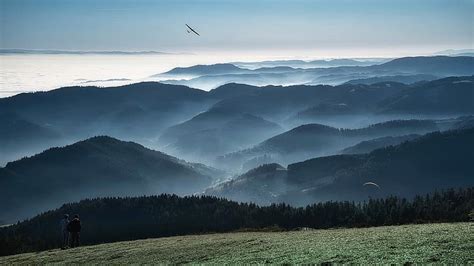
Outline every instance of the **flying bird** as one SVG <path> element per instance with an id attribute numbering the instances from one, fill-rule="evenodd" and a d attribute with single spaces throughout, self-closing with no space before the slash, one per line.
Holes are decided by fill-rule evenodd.
<path id="1" fill-rule="evenodd" d="M 187 24 L 185 24 L 186 26 L 189 30 L 187 30 L 188 33 L 192 33 L 189 31 L 191 31 L 197 35 L 199 36 L 201 35 Z"/>
<path id="2" fill-rule="evenodd" d="M 378 188 L 379 190 L 380 188 L 380 186 L 373 182 L 367 182 L 362 185 L 364 186 L 374 186 Z"/>

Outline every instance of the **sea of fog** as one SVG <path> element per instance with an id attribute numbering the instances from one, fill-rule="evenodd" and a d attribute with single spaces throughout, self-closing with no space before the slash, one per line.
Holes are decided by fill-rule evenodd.
<path id="1" fill-rule="evenodd" d="M 0 97 L 7 97 L 23 92 L 44 91 L 66 86 L 78 85 L 83 86 L 95 85 L 104 87 L 121 85 L 143 81 L 153 80 L 152 75 L 165 72 L 175 67 L 184 67 L 199 64 L 208 64 L 238 61 L 254 61 L 280 59 L 275 57 L 264 56 L 250 56 L 217 54 L 211 55 L 180 54 L 130 55 L 93 55 L 58 54 L 54 55 L 46 54 L 31 54 L 27 55 L 9 54 L 0 55 Z"/>

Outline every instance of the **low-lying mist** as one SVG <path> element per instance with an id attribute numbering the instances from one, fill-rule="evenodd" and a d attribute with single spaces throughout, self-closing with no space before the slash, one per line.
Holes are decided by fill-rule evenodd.
<path id="1" fill-rule="evenodd" d="M 172 69 L 163 75 L 194 78 L 179 81 L 191 86 L 218 87 L 208 91 L 177 85 L 154 82 L 144 82 L 109 88 L 87 87 L 70 87 L 0 99 L 0 158 L 0 173 L 0 220 L 9 222 L 32 215 L 67 202 L 89 197 L 150 195 L 164 193 L 188 195 L 205 193 L 263 204 L 285 202 L 297 205 L 332 199 L 365 199 L 369 192 L 359 186 L 367 182 L 379 182 L 393 192 L 402 191 L 408 195 L 417 194 L 420 189 L 407 177 L 417 180 L 418 176 L 434 188 L 447 186 L 446 176 L 453 178 L 452 185 L 467 185 L 469 148 L 459 143 L 469 143 L 470 130 L 474 125 L 474 105 L 472 100 L 474 76 L 465 76 L 431 79 L 451 73 L 466 74 L 473 59 L 460 57 L 399 58 L 383 64 L 344 66 L 321 68 L 296 68 L 292 66 L 266 66 L 249 69 L 230 64 L 202 65 Z M 341 83 L 350 78 L 359 80 L 335 86 L 321 85 L 324 81 Z M 406 180 L 410 185 L 399 185 L 392 180 Z M 252 86 L 271 84 L 281 85 L 300 84 L 292 86 Z M 446 156 L 434 147 L 446 148 Z M 410 83 L 420 77 L 428 80 Z M 454 158 L 462 167 L 457 170 Z M 445 160 L 450 167 L 441 168 Z M 314 82 L 319 85 L 303 85 Z"/>

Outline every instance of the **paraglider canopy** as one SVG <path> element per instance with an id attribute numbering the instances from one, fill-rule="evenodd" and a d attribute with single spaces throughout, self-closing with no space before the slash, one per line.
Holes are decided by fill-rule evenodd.
<path id="1" fill-rule="evenodd" d="M 380 188 L 381 187 L 377 184 L 373 182 L 367 182 L 362 185 L 364 186 L 374 186 L 378 188 L 379 190 Z"/>

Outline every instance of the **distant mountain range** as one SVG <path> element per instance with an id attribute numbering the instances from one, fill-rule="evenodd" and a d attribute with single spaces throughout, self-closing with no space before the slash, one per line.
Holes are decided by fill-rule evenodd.
<path id="1" fill-rule="evenodd" d="M 12 122 L 15 118 L 44 129 L 59 137 L 49 139 L 48 147 L 67 144 L 96 135 L 109 135 L 125 139 L 134 140 L 144 144 L 150 144 L 152 139 L 158 135 L 164 129 L 207 109 L 218 100 L 208 98 L 206 92 L 182 86 L 167 85 L 154 82 L 144 82 L 124 86 L 104 88 L 92 87 L 68 87 L 46 92 L 26 93 L 7 98 L 0 98 L 0 119 L 2 123 L 2 131 L 7 137 L 0 139 L 0 144 L 8 142 L 10 147 L 8 151 L 15 151 L 15 155 L 9 156 L 4 150 L 0 151 L 5 157 L 0 157 L 0 164 L 3 164 L 20 154 L 18 158 L 40 152 L 46 148 L 43 144 L 45 140 L 41 134 L 37 136 L 31 135 L 29 142 L 41 145 L 22 145 L 21 134 L 29 134 L 19 128 L 18 122 Z"/>
<path id="2" fill-rule="evenodd" d="M 439 51 L 441 52 L 437 52 L 433 55 L 438 55 L 457 56 L 474 56 L 474 49 L 448 49 L 450 50 Z"/>
<path id="3" fill-rule="evenodd" d="M 327 61 L 310 61 L 321 63 L 325 62 L 325 67 L 301 67 L 297 63 L 302 64 L 306 61 L 284 61 L 266 61 L 251 65 L 240 63 L 230 64 L 200 65 L 183 68 L 176 68 L 165 73 L 155 75 L 154 77 L 165 83 L 183 85 L 208 90 L 229 83 L 242 83 L 259 86 L 272 85 L 290 85 L 305 84 L 310 85 L 321 84 L 336 85 L 355 80 L 363 80 L 385 76 L 385 80 L 407 83 L 412 83 L 424 80 L 432 80 L 439 77 L 474 75 L 474 57 L 468 56 L 427 56 L 425 57 L 407 57 L 384 61 L 367 61 L 361 62 L 348 59 L 343 59 Z M 397 75 L 399 79 L 395 80 Z"/>
<path id="4" fill-rule="evenodd" d="M 391 59 L 378 58 L 376 59 L 372 58 L 370 59 L 340 59 L 318 60 L 312 60 L 308 61 L 300 60 L 274 60 L 270 61 L 248 62 L 236 62 L 230 63 L 236 66 L 249 69 L 266 68 L 270 68 L 274 67 L 283 66 L 295 68 L 314 68 L 327 67 L 350 66 L 365 66 L 382 63 L 390 60 Z"/>
<path id="5" fill-rule="evenodd" d="M 357 114 L 363 114 L 361 118 L 368 120 L 367 114 L 377 120 L 381 118 L 386 121 L 388 116 L 394 118 L 416 116 L 434 116 L 442 114 L 448 115 L 457 114 L 470 114 L 474 113 L 474 105 L 472 104 L 474 100 L 474 76 L 466 77 L 454 77 L 435 80 L 428 82 L 420 82 L 408 86 L 400 83 L 388 82 L 376 83 L 369 86 L 360 84 L 351 86 L 349 84 L 336 86 L 341 89 L 338 98 L 335 97 L 328 101 L 316 104 L 297 113 L 291 120 L 295 123 L 330 123 L 336 120 L 335 118 L 343 119 L 346 124 L 351 122 Z"/>
<path id="6" fill-rule="evenodd" d="M 197 65 L 189 67 L 178 67 L 171 70 L 162 74 L 167 75 L 172 75 L 199 76 L 209 74 L 214 74 L 212 75 L 221 74 L 244 73 L 249 70 L 242 69 L 232 64 L 228 63 L 222 63 L 224 64 L 204 65 Z"/>
<path id="7" fill-rule="evenodd" d="M 453 187 L 469 187 L 474 185 L 474 168 L 470 167 L 474 148 L 474 128 L 450 131 L 442 133 L 431 133 L 419 138 L 397 145 L 375 150 L 368 154 L 350 155 L 339 155 L 312 159 L 302 162 L 289 165 L 288 170 L 277 164 L 266 165 L 249 171 L 245 174 L 206 190 L 207 195 L 223 196 L 239 201 L 252 201 L 259 204 L 266 204 L 278 202 L 284 202 L 296 205 L 303 205 L 318 201 L 335 200 L 367 200 L 371 197 L 379 197 L 389 195 L 397 195 L 411 197 L 418 193 Z M 365 182 L 373 182 L 380 186 L 365 186 Z"/>
<path id="8" fill-rule="evenodd" d="M 196 65 L 188 67 L 178 67 L 164 73 L 155 76 L 166 75 L 200 76 L 207 75 L 232 74 L 239 74 L 262 73 L 269 72 L 273 73 L 278 72 L 283 72 L 303 70 L 302 66 L 310 66 L 313 68 L 320 66 L 334 67 L 343 66 L 367 66 L 376 64 L 381 61 L 360 61 L 349 59 L 335 59 L 331 60 L 316 60 L 312 61 L 294 60 L 286 60 L 266 61 L 246 63 L 242 62 L 230 63 L 222 63 L 210 65 Z"/>
<path id="9" fill-rule="evenodd" d="M 97 135 L 107 135 L 136 142 L 180 157 L 184 154 L 207 162 L 213 157 L 251 147 L 268 138 L 287 130 L 306 124 L 321 124 L 339 128 L 349 128 L 362 127 L 379 122 L 401 119 L 436 119 L 474 114 L 473 93 L 474 76 L 447 78 L 408 85 L 395 82 L 383 82 L 370 85 L 358 84 L 345 84 L 337 86 L 318 85 L 277 86 L 258 87 L 240 84 L 227 84 L 208 92 L 177 85 L 162 84 L 155 82 L 145 82 L 115 87 L 102 88 L 94 87 L 68 87 L 46 92 L 26 93 L 7 98 L 0 98 L 1 145 L 6 148 L 0 150 L 0 164 L 40 152 L 49 147 L 68 144 Z"/>
<path id="10" fill-rule="evenodd" d="M 449 56 L 435 56 L 433 57 L 404 57 L 395 59 L 383 64 L 370 66 L 366 68 L 373 70 L 388 72 L 415 74 L 428 74 L 440 76 L 456 76 L 473 75 L 474 57 L 466 56 L 451 57 Z"/>
<path id="11" fill-rule="evenodd" d="M 172 53 L 153 51 L 84 51 L 62 50 L 44 50 L 22 49 L 0 49 L 0 54 L 47 54 L 51 55 L 56 54 L 70 54 L 75 55 L 73 54 L 83 55 L 87 54 L 118 55 L 153 55 L 172 54 Z"/>
<path id="12" fill-rule="evenodd" d="M 116 196 L 153 195 L 163 193 L 174 193 L 182 195 L 192 194 L 202 191 L 213 183 L 224 172 L 199 164 L 189 163 L 157 151 L 151 150 L 132 142 L 126 142 L 104 136 L 92 138 L 59 148 L 53 148 L 31 157 L 8 163 L 5 168 L 0 168 L 0 220 L 9 221 L 19 218 L 25 218 L 43 211 L 59 206 L 63 203 L 88 198 L 104 196 Z"/>
<path id="13" fill-rule="evenodd" d="M 462 114 L 474 114 L 474 108 L 472 102 L 474 90 L 473 86 L 474 76 L 443 79 L 411 85 L 410 86 L 399 83 L 389 82 L 370 85 L 354 85 L 348 84 L 336 86 L 290 86 L 286 87 L 276 86 L 270 86 L 259 88 L 253 88 L 246 85 L 230 84 L 211 91 L 211 94 L 221 94 L 220 90 L 235 91 L 234 97 L 227 97 L 214 105 L 222 110 L 236 113 L 242 110 L 280 124 L 286 124 L 290 127 L 311 123 L 328 124 L 339 127 L 365 126 L 374 122 L 396 119 L 439 115 L 444 114 L 452 116 L 453 113 Z M 361 126 L 360 118 L 365 120 Z M 244 91 L 239 95 L 240 87 Z M 340 124 L 336 121 L 345 121 Z M 457 92 L 452 93 L 453 89 Z"/>
<path id="14" fill-rule="evenodd" d="M 384 84 L 375 84 L 370 86 L 354 85 L 326 86 L 328 85 L 308 86 L 300 85 L 281 87 L 283 86 L 268 86 L 259 88 L 255 88 L 251 93 L 249 89 L 241 95 L 224 99 L 215 104 L 214 106 L 228 111 L 237 112 L 241 110 L 272 120 L 279 121 L 290 117 L 294 114 L 309 107 L 325 103 L 336 104 L 345 104 L 349 106 L 360 107 L 366 112 L 378 102 L 396 94 L 406 88 L 406 85 L 400 84 L 396 86 L 387 86 Z M 238 91 L 240 87 L 246 87 L 239 85 L 233 85 L 233 89 Z M 216 89 L 214 93 L 217 94 L 220 89 L 227 87 L 223 86 Z"/>

